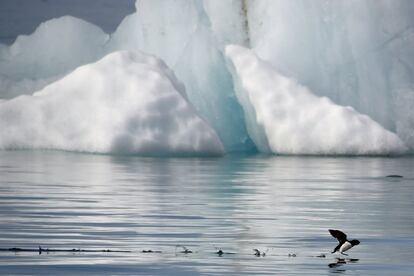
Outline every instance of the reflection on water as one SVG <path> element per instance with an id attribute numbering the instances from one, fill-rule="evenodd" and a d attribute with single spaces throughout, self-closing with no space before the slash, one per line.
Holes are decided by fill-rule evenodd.
<path id="1" fill-rule="evenodd" d="M 331 262 L 328 266 L 333 269 L 332 272 L 337 273 L 344 273 L 346 270 L 344 266 L 345 264 L 350 263 L 356 263 L 360 260 L 358 259 L 350 259 L 336 258 L 336 259 L 332 264 Z"/>
<path id="2" fill-rule="evenodd" d="M 368 275 L 411 275 L 414 270 L 412 262 L 414 251 L 414 158 L 342 158 L 239 156 L 214 159 L 161 159 L 47 152 L 0 152 L 0 247 L 72 249 L 102 250 L 107 249 L 132 252 L 53 252 L 39 255 L 32 252 L 0 252 L 0 273 L 60 274 L 64 273 L 121 274 L 152 274 L 175 275 L 214 274 L 218 275 L 291 274 L 328 275 L 338 272 Z M 339 262 L 329 253 L 338 243 L 328 232 L 329 228 L 344 230 L 349 236 L 360 240 L 361 244 L 349 251 L 350 258 Z M 265 252 L 265 256 L 256 257 L 254 249 Z M 402 175 L 404 178 L 387 178 L 386 175 Z M 182 252 L 185 247 L 193 253 Z"/>

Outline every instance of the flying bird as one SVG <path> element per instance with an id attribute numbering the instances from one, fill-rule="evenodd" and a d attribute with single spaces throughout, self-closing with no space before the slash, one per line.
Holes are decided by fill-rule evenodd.
<path id="1" fill-rule="evenodd" d="M 329 229 L 330 234 L 335 238 L 338 240 L 339 244 L 337 245 L 332 253 L 334 253 L 338 251 L 343 255 L 348 256 L 344 252 L 361 243 L 357 240 L 353 240 L 349 241 L 347 239 L 347 235 L 341 231 L 339 230 L 335 230 Z"/>

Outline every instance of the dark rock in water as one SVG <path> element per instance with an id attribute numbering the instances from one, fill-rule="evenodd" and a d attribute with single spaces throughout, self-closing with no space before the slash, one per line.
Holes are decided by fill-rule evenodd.
<path id="1" fill-rule="evenodd" d="M 258 257 L 265 257 L 266 256 L 266 252 L 261 252 L 261 251 L 257 249 L 253 249 L 254 253 L 255 251 L 254 255 Z"/>
<path id="2" fill-rule="evenodd" d="M 95 253 L 100 252 L 109 253 L 109 252 L 116 253 L 114 252 L 123 253 L 129 253 L 132 251 L 124 250 L 115 250 L 105 249 L 101 250 L 91 249 L 90 250 L 86 249 L 75 249 L 77 248 L 69 249 L 57 249 L 43 248 L 40 246 L 37 248 L 19 248 L 15 247 L 11 248 L 0 248 L 0 251 L 24 252 L 39 252 L 37 253 L 41 254 L 44 252 L 48 253 L 53 252 L 76 252 Z"/>
<path id="3" fill-rule="evenodd" d="M 143 250 L 140 252 L 145 253 L 162 253 L 162 251 L 147 250 Z"/>
<path id="4" fill-rule="evenodd" d="M 388 175 L 385 177 L 390 178 L 403 178 L 403 176 L 401 175 Z"/>
<path id="5" fill-rule="evenodd" d="M 184 246 L 177 245 L 176 248 L 179 247 L 183 248 L 183 251 L 180 251 L 180 253 L 187 254 L 193 253 L 194 252 L 188 249 Z"/>
<path id="6" fill-rule="evenodd" d="M 294 253 L 290 253 L 289 252 L 288 257 L 296 257 L 298 256 Z"/>
<path id="7" fill-rule="evenodd" d="M 221 257 L 226 254 L 227 255 L 233 255 L 237 253 L 231 252 L 226 252 L 221 249 L 217 248 L 216 247 L 217 251 L 214 253 L 216 254 L 220 257 Z"/>

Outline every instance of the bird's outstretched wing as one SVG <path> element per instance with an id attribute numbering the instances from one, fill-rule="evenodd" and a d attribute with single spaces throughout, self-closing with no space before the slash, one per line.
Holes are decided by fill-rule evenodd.
<path id="1" fill-rule="evenodd" d="M 341 231 L 339 230 L 335 230 L 329 229 L 330 234 L 337 239 L 340 243 L 346 241 L 347 239 L 347 235 Z"/>

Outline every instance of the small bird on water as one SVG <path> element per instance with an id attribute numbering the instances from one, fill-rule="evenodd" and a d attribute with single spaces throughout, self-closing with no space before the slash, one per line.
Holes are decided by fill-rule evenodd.
<path id="1" fill-rule="evenodd" d="M 347 239 L 347 235 L 341 231 L 339 230 L 335 230 L 329 229 L 330 234 L 338 240 L 339 244 L 337 245 L 332 253 L 334 253 L 338 251 L 343 255 L 348 256 L 344 252 L 361 243 L 357 240 L 353 240 L 349 241 Z"/>

